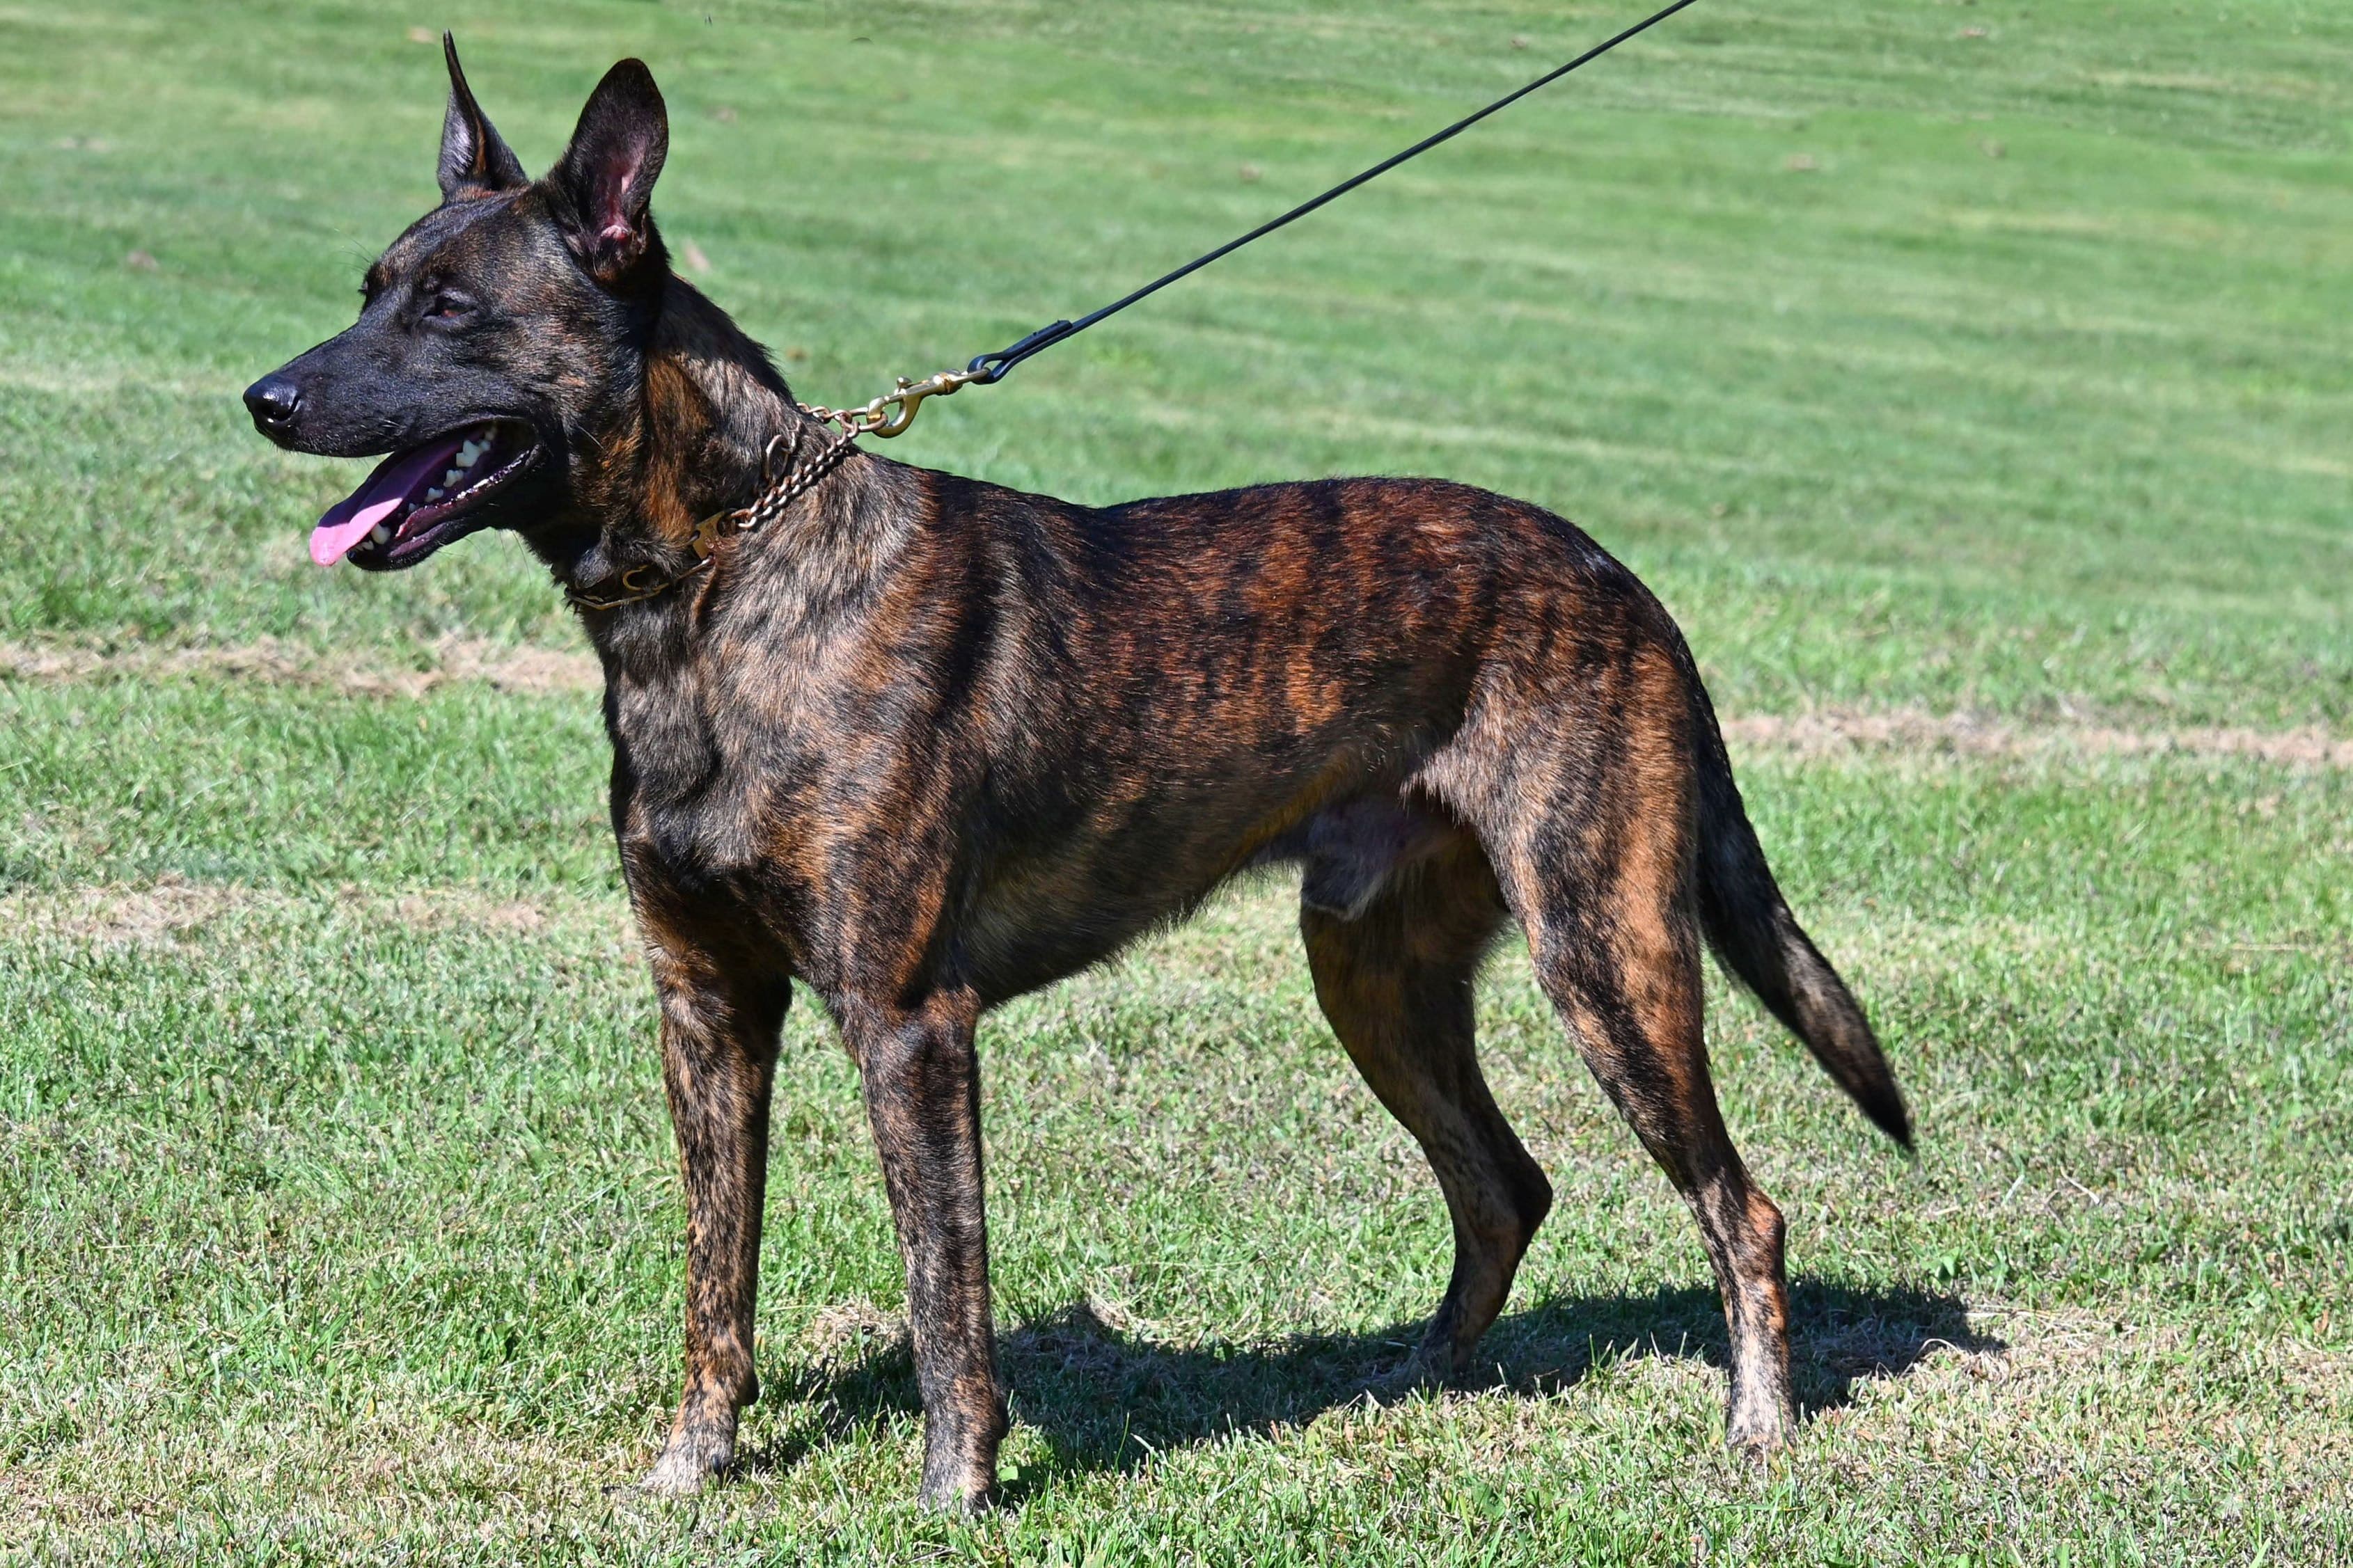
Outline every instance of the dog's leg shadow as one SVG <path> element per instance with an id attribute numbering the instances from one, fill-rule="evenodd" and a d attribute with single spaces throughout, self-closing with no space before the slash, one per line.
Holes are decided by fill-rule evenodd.
<path id="1" fill-rule="evenodd" d="M 1264 1345 L 1169 1344 L 1109 1322 L 1096 1304 L 1082 1300 L 1021 1323 L 1003 1337 L 1001 1353 L 1017 1423 L 1042 1435 L 1050 1458 L 1005 1489 L 1009 1502 L 1056 1475 L 1133 1469 L 1168 1449 L 1304 1426 L 1329 1411 L 1368 1400 L 1385 1404 L 1425 1394 L 1426 1382 L 1401 1378 L 1424 1326 L 1416 1319 L 1365 1334 L 1303 1336 Z M 1686 1286 L 1641 1294 L 1551 1297 L 1500 1319 L 1482 1342 L 1479 1370 L 1451 1386 L 1545 1399 L 1578 1384 L 1598 1366 L 1657 1356 L 1725 1366 L 1729 1350 L 1719 1300 L 1714 1289 Z M 1861 1385 L 1903 1375 L 1942 1351 L 1978 1354 L 2008 1348 L 1970 1324 L 1966 1305 L 1952 1294 L 1914 1286 L 1864 1287 L 1799 1279 L 1790 1290 L 1792 1367 L 1802 1421 L 1852 1405 Z M 858 1332 L 813 1361 L 763 1372 L 776 1405 L 799 1404 L 807 1413 L 741 1455 L 734 1468 L 750 1475 L 786 1469 L 810 1452 L 879 1424 L 920 1417 L 921 1403 L 902 1327 L 861 1319 Z"/>

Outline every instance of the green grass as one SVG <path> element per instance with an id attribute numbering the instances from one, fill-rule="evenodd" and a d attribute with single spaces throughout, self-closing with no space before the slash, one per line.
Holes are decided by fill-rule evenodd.
<path id="1" fill-rule="evenodd" d="M 0 6 L 0 1544 L 26 1560 L 598 1562 L 2316 1563 L 2353 1549 L 2353 769 L 2206 755 L 2201 727 L 2352 736 L 2353 15 L 2325 5 L 1705 4 L 1567 85 L 923 422 L 892 454 L 1089 500 L 1334 471 L 1440 471 L 1556 506 L 1638 567 L 1682 619 L 1727 714 L 1964 714 L 2035 745 L 1741 746 L 1743 786 L 1790 896 L 1879 1020 L 1922 1127 L 1919 1160 L 1896 1158 L 1751 1004 L 1719 987 L 1710 1033 L 1733 1131 L 1790 1222 L 1803 1441 L 1765 1467 L 1720 1451 L 1723 1328 L 1694 1233 L 1507 952 L 1481 1005 L 1490 1076 L 1560 1194 L 1473 1388 L 1384 1405 L 1365 1392 L 1443 1288 L 1447 1226 L 1419 1156 L 1351 1075 L 1313 1008 L 1281 884 L 1246 884 L 1196 922 L 987 1025 L 991 1222 L 1015 1420 L 1008 1510 L 959 1525 L 913 1510 L 919 1430 L 888 1221 L 846 1058 L 807 998 L 788 1026 L 745 1473 L 693 1505 L 606 1493 L 650 1460 L 677 1379 L 681 1226 L 643 975 L 602 825 L 604 749 L 591 690 L 467 674 L 581 640 L 513 542 L 480 539 L 397 580 L 312 570 L 300 542 L 348 467 L 277 454 L 245 429 L 236 389 L 347 319 L 364 260 L 430 199 L 441 17 L 353 5 Z M 543 165 L 612 57 L 648 57 L 675 118 L 659 214 L 807 396 L 848 402 L 1094 305 L 1540 70 L 1627 18 L 1608 7 L 542 4 L 458 17 L 477 90 L 528 164 Z M 2128 755 L 2115 731 L 2184 745 Z"/>

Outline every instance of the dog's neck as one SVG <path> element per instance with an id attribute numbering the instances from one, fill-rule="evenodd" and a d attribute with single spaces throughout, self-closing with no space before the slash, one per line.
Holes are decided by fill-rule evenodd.
<path id="1" fill-rule="evenodd" d="M 748 503 L 762 487 L 765 454 L 771 441 L 782 436 L 778 449 L 812 448 L 825 435 L 821 426 L 802 412 L 763 347 L 738 328 L 726 313 L 685 281 L 670 277 L 646 358 L 638 406 L 633 501 L 639 524 L 658 540 L 681 547 L 700 517 Z"/>
<path id="2" fill-rule="evenodd" d="M 550 563 L 565 586 L 586 586 L 641 563 L 669 573 L 693 563 L 690 540 L 699 520 L 749 504 L 769 482 L 819 449 L 834 432 L 801 410 L 765 350 L 701 292 L 673 275 L 666 280 L 634 400 L 621 408 L 575 489 L 586 550 Z M 885 461 L 856 450 L 768 532 L 778 537 L 744 538 L 721 547 L 723 554 L 747 550 L 789 550 L 811 573 L 832 579 L 873 564 L 879 547 L 898 531 Z M 587 615 L 588 629 L 600 647 L 660 644 L 674 649 L 702 582 L 699 577 L 644 604 Z"/>

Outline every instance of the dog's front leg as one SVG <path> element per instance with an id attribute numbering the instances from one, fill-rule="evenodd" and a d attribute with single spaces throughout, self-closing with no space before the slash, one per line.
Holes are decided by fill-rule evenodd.
<path id="1" fill-rule="evenodd" d="M 841 1009 L 846 1039 L 856 1057 L 907 1275 L 912 1342 L 925 1416 L 925 1454 L 920 1498 L 929 1507 L 956 1512 L 984 1505 L 995 1487 L 997 1451 L 1008 1426 L 996 1372 L 989 1298 L 975 1027 L 978 1008 L 967 994 L 934 996 L 916 1007 L 848 1006 Z"/>
<path id="2" fill-rule="evenodd" d="M 663 1451 L 644 1484 L 647 1489 L 673 1496 L 692 1493 L 731 1463 L 740 1408 L 758 1397 L 754 1359 L 754 1321 L 764 1203 L 770 1098 L 781 1023 L 791 995 L 787 978 L 761 981 L 725 973 L 714 959 L 650 928 L 660 1003 L 664 1079 L 682 1168 L 688 1212 L 684 1395 Z"/>

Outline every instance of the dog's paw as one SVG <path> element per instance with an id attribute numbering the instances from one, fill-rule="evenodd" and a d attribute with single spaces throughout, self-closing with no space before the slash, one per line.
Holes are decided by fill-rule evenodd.
<path id="1" fill-rule="evenodd" d="M 974 1490 L 954 1486 L 934 1487 L 927 1485 L 919 1491 L 918 1505 L 927 1512 L 953 1518 L 973 1518 L 990 1511 L 996 1507 L 997 1497 L 993 1489 Z"/>
<path id="2" fill-rule="evenodd" d="M 1750 1458 L 1760 1459 L 1789 1448 L 1794 1437 L 1792 1424 L 1783 1413 L 1777 1411 L 1743 1419 L 1736 1416 L 1726 1428 L 1726 1446 L 1736 1453 Z"/>
<path id="3" fill-rule="evenodd" d="M 674 1433 L 652 1468 L 638 1484 L 638 1489 L 648 1496 L 676 1499 L 697 1495 L 723 1471 L 732 1456 L 733 1442 L 702 1432 Z"/>
<path id="4" fill-rule="evenodd" d="M 1401 1362 L 1366 1380 L 1364 1387 L 1377 1403 L 1385 1404 L 1440 1394 L 1459 1382 L 1462 1373 L 1461 1360 L 1450 1340 L 1433 1343 L 1427 1339 Z"/>
<path id="5" fill-rule="evenodd" d="M 967 1455 L 940 1454 L 927 1455 L 918 1495 L 919 1505 L 927 1511 L 955 1517 L 971 1517 L 993 1509 L 997 1500 L 994 1458 Z"/>
<path id="6" fill-rule="evenodd" d="M 676 1460 L 666 1455 L 638 1482 L 637 1490 L 649 1497 L 661 1499 L 681 1499 L 700 1494 L 712 1479 L 714 1472 Z"/>
<path id="7" fill-rule="evenodd" d="M 1760 1366 L 1749 1366 L 1745 1376 L 1737 1370 L 1732 1381 L 1726 1415 L 1726 1445 L 1735 1451 L 1756 1458 L 1787 1449 L 1796 1436 L 1797 1418 L 1785 1369 L 1777 1359 Z"/>

